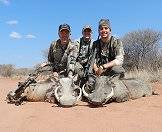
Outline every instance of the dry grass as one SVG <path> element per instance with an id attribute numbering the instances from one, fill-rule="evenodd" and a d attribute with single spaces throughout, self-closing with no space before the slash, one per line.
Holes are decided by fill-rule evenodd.
<path id="1" fill-rule="evenodd" d="M 126 73 L 126 78 L 138 78 L 143 80 L 147 82 L 162 82 L 162 69 L 158 72 L 154 72 L 144 71 L 146 70 L 140 71 L 136 70 L 129 72 Z"/>

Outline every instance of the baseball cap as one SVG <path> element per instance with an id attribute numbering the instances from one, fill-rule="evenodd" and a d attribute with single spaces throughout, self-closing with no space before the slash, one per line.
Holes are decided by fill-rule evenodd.
<path id="1" fill-rule="evenodd" d="M 86 29 L 90 29 L 92 32 L 92 29 L 90 25 L 85 25 L 82 30 L 83 33 Z"/>
<path id="2" fill-rule="evenodd" d="M 59 31 L 66 29 L 67 30 L 70 32 L 71 32 L 70 26 L 67 24 L 61 24 L 59 27 Z"/>

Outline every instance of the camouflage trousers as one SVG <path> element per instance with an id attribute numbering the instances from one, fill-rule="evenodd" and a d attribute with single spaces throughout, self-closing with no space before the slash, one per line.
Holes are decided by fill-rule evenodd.
<path id="1" fill-rule="evenodd" d="M 80 64 L 82 63 L 76 62 L 75 67 L 75 71 L 74 69 L 75 74 L 78 74 L 79 78 L 82 78 L 84 75 L 84 70 L 85 72 L 84 67 L 84 65 Z"/>
<path id="2" fill-rule="evenodd" d="M 81 88 L 83 85 L 83 83 L 84 85 L 87 80 L 87 77 L 85 69 L 85 65 L 78 62 L 76 62 L 75 67 L 74 73 L 78 75 L 78 76 L 77 80 L 75 84 L 80 86 Z"/>

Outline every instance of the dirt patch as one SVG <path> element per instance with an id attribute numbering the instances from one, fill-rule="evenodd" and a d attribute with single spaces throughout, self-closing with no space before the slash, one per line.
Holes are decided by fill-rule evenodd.
<path id="1" fill-rule="evenodd" d="M 90 108 L 86 102 L 79 102 L 77 106 L 70 108 L 66 108 L 56 107 L 58 105 L 41 102 L 30 102 L 25 104 L 21 106 L 17 106 L 5 103 L 5 99 L 6 95 L 10 90 L 15 88 L 19 80 L 13 79 L 8 79 L 0 78 L 0 113 L 1 117 L 0 120 L 0 132 L 55 132 L 53 131 L 60 132 L 91 132 L 89 131 L 98 132 L 157 132 L 161 132 L 162 130 L 162 84 L 158 83 L 152 84 L 153 88 L 161 95 L 147 97 L 122 103 L 114 103 L 108 104 L 104 107 L 98 108 Z"/>

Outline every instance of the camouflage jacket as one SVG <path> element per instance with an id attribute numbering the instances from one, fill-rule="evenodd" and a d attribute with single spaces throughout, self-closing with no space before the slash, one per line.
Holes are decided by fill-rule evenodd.
<path id="1" fill-rule="evenodd" d="M 118 39 L 112 36 L 111 35 L 110 41 L 108 43 L 104 44 L 101 40 L 102 39 L 99 39 L 93 42 L 93 48 L 92 46 L 93 51 L 93 55 L 94 54 L 92 59 L 94 59 L 94 61 L 92 61 L 98 65 L 102 65 L 111 61 L 115 60 L 117 66 L 118 65 L 122 65 L 124 57 L 124 51 L 122 42 Z"/>
<path id="2" fill-rule="evenodd" d="M 70 41 L 68 45 L 61 45 L 61 42 L 59 38 L 57 41 L 53 41 L 51 44 L 50 48 L 49 49 L 48 57 L 48 61 L 53 64 L 54 71 L 58 72 L 62 71 L 66 69 L 68 74 L 69 70 L 74 71 L 74 67 L 76 62 L 76 59 L 78 55 L 79 49 L 77 43 L 75 43 L 71 41 Z"/>
<path id="3" fill-rule="evenodd" d="M 88 62 L 89 57 L 91 53 L 92 46 L 92 42 L 90 41 L 86 42 L 83 40 L 83 36 L 81 39 L 80 37 L 80 41 L 77 41 L 79 46 L 79 54 L 77 60 L 79 62 L 82 64 L 84 64 Z"/>

